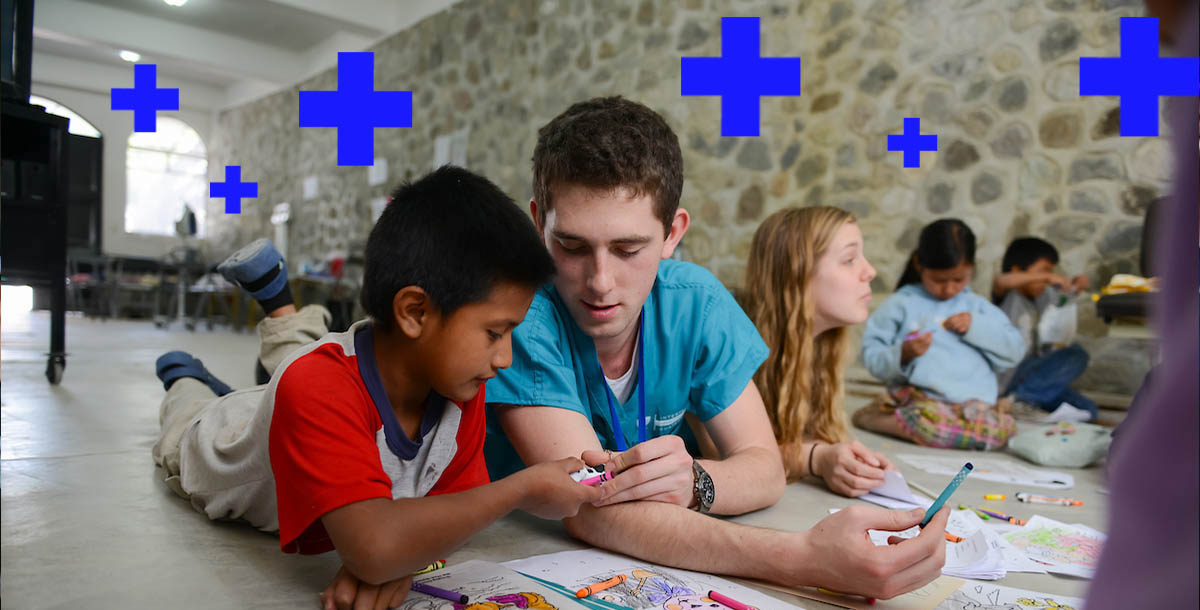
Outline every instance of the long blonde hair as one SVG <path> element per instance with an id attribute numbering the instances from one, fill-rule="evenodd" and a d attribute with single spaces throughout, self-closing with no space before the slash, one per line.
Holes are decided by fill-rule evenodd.
<path id="1" fill-rule="evenodd" d="M 808 293 L 818 260 L 827 252 L 838 229 L 845 224 L 857 222 L 852 214 L 833 206 L 782 209 L 765 219 L 754 235 L 747 267 L 747 313 L 770 349 L 770 354 L 754 377 L 767 409 L 790 478 L 798 478 L 801 443 L 806 439 L 836 443 L 851 439 L 843 407 L 844 392 L 842 371 L 849 338 L 846 327 L 829 329 L 814 338 L 814 304 Z"/>

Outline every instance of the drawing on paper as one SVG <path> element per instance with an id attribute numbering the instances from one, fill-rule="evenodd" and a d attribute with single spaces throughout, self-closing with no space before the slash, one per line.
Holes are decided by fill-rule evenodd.
<path id="1" fill-rule="evenodd" d="M 1035 529 L 1030 527 L 1004 536 L 1012 545 L 1033 559 L 1053 564 L 1081 566 L 1094 569 L 1097 565 L 1103 546 L 1103 541 L 1086 535 L 1069 527 L 1043 526 Z"/>
<path id="2" fill-rule="evenodd" d="M 1065 596 L 1051 595 L 996 585 L 968 582 L 935 608 L 935 610 L 1082 610 L 1082 600 Z"/>
<path id="3" fill-rule="evenodd" d="M 659 608 L 665 610 L 720 609 L 724 606 L 707 598 L 705 594 L 695 591 L 686 583 L 674 575 L 665 573 L 652 567 L 643 566 L 632 570 L 627 574 L 632 577 L 621 584 L 592 595 L 593 598 L 633 608 Z M 605 571 L 588 576 L 575 583 L 572 588 L 582 588 L 592 583 L 605 581 L 623 572 Z"/>
<path id="4" fill-rule="evenodd" d="M 574 599 L 544 588 L 531 579 L 500 565 L 476 560 L 462 563 L 422 576 L 419 581 L 469 596 L 468 603 L 464 604 L 420 594 L 413 593 L 399 606 L 400 610 L 565 610 L 582 608 Z"/>

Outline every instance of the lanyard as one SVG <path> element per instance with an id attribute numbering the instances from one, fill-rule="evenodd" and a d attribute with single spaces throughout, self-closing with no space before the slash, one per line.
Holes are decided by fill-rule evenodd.
<path id="1" fill-rule="evenodd" d="M 639 336 L 636 340 L 638 344 L 638 351 L 636 357 L 638 362 L 637 383 L 639 409 L 638 414 L 638 443 L 647 441 L 646 434 L 644 360 L 644 347 L 646 340 L 644 329 L 644 306 L 639 317 Z M 611 417 L 614 435 L 618 451 L 626 451 L 628 448 L 616 408 L 612 391 L 604 377 L 603 366 L 601 365 L 601 372 Z"/>

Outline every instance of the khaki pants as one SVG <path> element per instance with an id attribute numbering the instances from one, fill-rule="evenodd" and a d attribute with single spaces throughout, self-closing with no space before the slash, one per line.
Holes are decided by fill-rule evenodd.
<path id="1" fill-rule="evenodd" d="M 168 486 L 186 499 L 190 495 L 180 486 L 180 443 L 186 431 L 204 415 L 206 410 L 227 398 L 235 399 L 251 408 L 256 406 L 264 386 L 219 397 L 207 386 L 195 378 L 182 378 L 175 382 L 167 392 L 160 407 L 160 436 L 152 450 L 155 462 L 166 470 Z M 274 375 L 277 367 L 297 349 L 320 338 L 327 333 L 331 315 L 325 308 L 318 305 L 310 305 L 289 316 L 277 318 L 266 318 L 257 325 L 260 341 L 260 360 L 269 374 Z M 234 429 L 230 434 L 239 434 Z"/>

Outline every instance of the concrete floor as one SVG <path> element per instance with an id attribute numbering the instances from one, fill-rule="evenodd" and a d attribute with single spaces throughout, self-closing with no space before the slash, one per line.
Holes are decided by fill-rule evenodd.
<path id="1" fill-rule="evenodd" d="M 0 597 L 12 608 L 311 608 L 339 564 L 335 554 L 303 558 L 280 553 L 277 538 L 237 523 L 212 523 L 165 488 L 149 454 L 158 432 L 157 407 L 163 391 L 153 373 L 153 361 L 164 351 L 183 348 L 197 355 L 219 377 L 237 388 L 251 385 L 257 335 L 226 330 L 188 332 L 177 326 L 163 331 L 144 321 L 98 321 L 69 316 L 67 328 L 68 362 L 61 386 L 50 386 L 43 376 L 49 319 L 43 311 L 24 316 L 7 316 L 0 331 L 0 374 L 2 530 Z M 562 534 L 560 525 L 516 514 L 487 529 L 448 559 L 452 561 L 480 558 L 499 561 L 580 547 Z M 749 524 L 792 529 L 806 528 L 827 514 L 828 509 L 858 502 L 833 495 L 814 485 L 794 484 L 775 507 L 734 519 Z M 1096 492 L 1103 479 L 1101 468 L 1073 471 L 1079 484 L 1070 494 L 1087 502 L 1084 508 L 1039 507 L 1038 513 L 1066 522 L 1081 522 L 1107 532 L 1106 497 Z M 1046 575 L 1014 574 L 1000 584 L 1081 597 L 1087 581 Z M 888 453 L 932 451 L 857 430 L 862 442 Z M 1013 493 L 1016 489 L 968 479 L 959 494 L 980 495 L 986 491 Z M 945 479 L 904 467 L 909 480 L 940 489 Z M 1023 515 L 1031 512 L 1011 500 L 998 506 Z M 847 408 L 854 408 L 865 399 L 849 397 Z M 828 606 L 804 600 L 808 609 Z"/>

